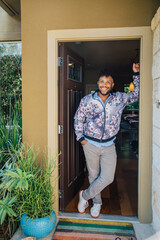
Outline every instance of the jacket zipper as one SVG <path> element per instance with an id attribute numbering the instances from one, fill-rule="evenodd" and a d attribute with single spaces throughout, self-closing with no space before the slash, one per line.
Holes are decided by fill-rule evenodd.
<path id="1" fill-rule="evenodd" d="M 105 130 L 106 118 L 106 111 L 104 106 L 104 125 L 103 132 L 101 140 L 101 143 L 104 135 Z"/>
<path id="2" fill-rule="evenodd" d="M 106 104 L 105 107 L 99 99 L 95 99 L 97 100 L 101 103 L 104 109 L 104 124 L 102 136 L 100 141 L 102 142 L 102 141 L 104 134 L 105 129 L 106 117 L 106 109 L 105 111 Z"/>
<path id="3" fill-rule="evenodd" d="M 96 98 L 94 99 L 97 100 L 102 104 L 102 105 L 104 109 L 104 126 L 102 136 L 100 141 L 102 142 L 102 141 L 104 134 L 105 130 L 106 118 L 106 109 L 105 111 L 106 105 L 107 103 L 110 97 L 111 96 L 109 96 L 105 105 L 105 107 L 100 100 Z"/>

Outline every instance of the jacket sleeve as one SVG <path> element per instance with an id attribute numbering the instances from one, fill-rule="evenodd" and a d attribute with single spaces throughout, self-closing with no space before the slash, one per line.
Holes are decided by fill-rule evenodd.
<path id="1" fill-rule="evenodd" d="M 84 123 L 86 118 L 85 113 L 84 98 L 82 98 L 80 102 L 79 106 L 75 114 L 74 119 L 74 126 L 75 132 L 77 139 L 77 141 L 81 142 L 82 141 L 85 139 L 84 136 Z"/>
<path id="2" fill-rule="evenodd" d="M 125 108 L 125 106 L 137 101 L 139 98 L 139 72 L 135 73 L 133 75 L 133 82 L 135 87 L 133 92 L 129 93 L 122 93 L 122 95 L 124 106 Z"/>

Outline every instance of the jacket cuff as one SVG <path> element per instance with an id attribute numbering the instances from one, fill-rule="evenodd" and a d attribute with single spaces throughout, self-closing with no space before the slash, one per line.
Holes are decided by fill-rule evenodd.
<path id="1" fill-rule="evenodd" d="M 85 140 L 84 136 L 83 138 L 82 136 L 78 141 L 81 143 L 84 139 Z"/>
<path id="2" fill-rule="evenodd" d="M 139 72 L 135 72 L 134 71 L 133 76 L 138 76 L 139 74 Z"/>

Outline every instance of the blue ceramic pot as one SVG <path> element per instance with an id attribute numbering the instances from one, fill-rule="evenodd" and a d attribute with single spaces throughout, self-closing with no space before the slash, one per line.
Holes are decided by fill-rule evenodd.
<path id="1" fill-rule="evenodd" d="M 56 215 L 54 211 L 52 209 L 51 215 L 41 218 L 36 219 L 32 219 L 25 214 L 23 214 L 21 219 L 20 224 L 21 228 L 26 235 L 28 236 L 32 236 L 38 238 L 43 238 L 49 234 L 51 233 L 54 228 L 56 224 Z"/>

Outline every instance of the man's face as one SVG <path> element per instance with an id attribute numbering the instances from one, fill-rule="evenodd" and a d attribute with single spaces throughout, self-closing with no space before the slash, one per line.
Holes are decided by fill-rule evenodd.
<path id="1" fill-rule="evenodd" d="M 107 76 L 101 76 L 98 81 L 97 83 L 98 87 L 99 90 L 102 95 L 108 95 L 112 90 L 114 86 L 113 78 L 111 76 L 105 77 Z"/>

